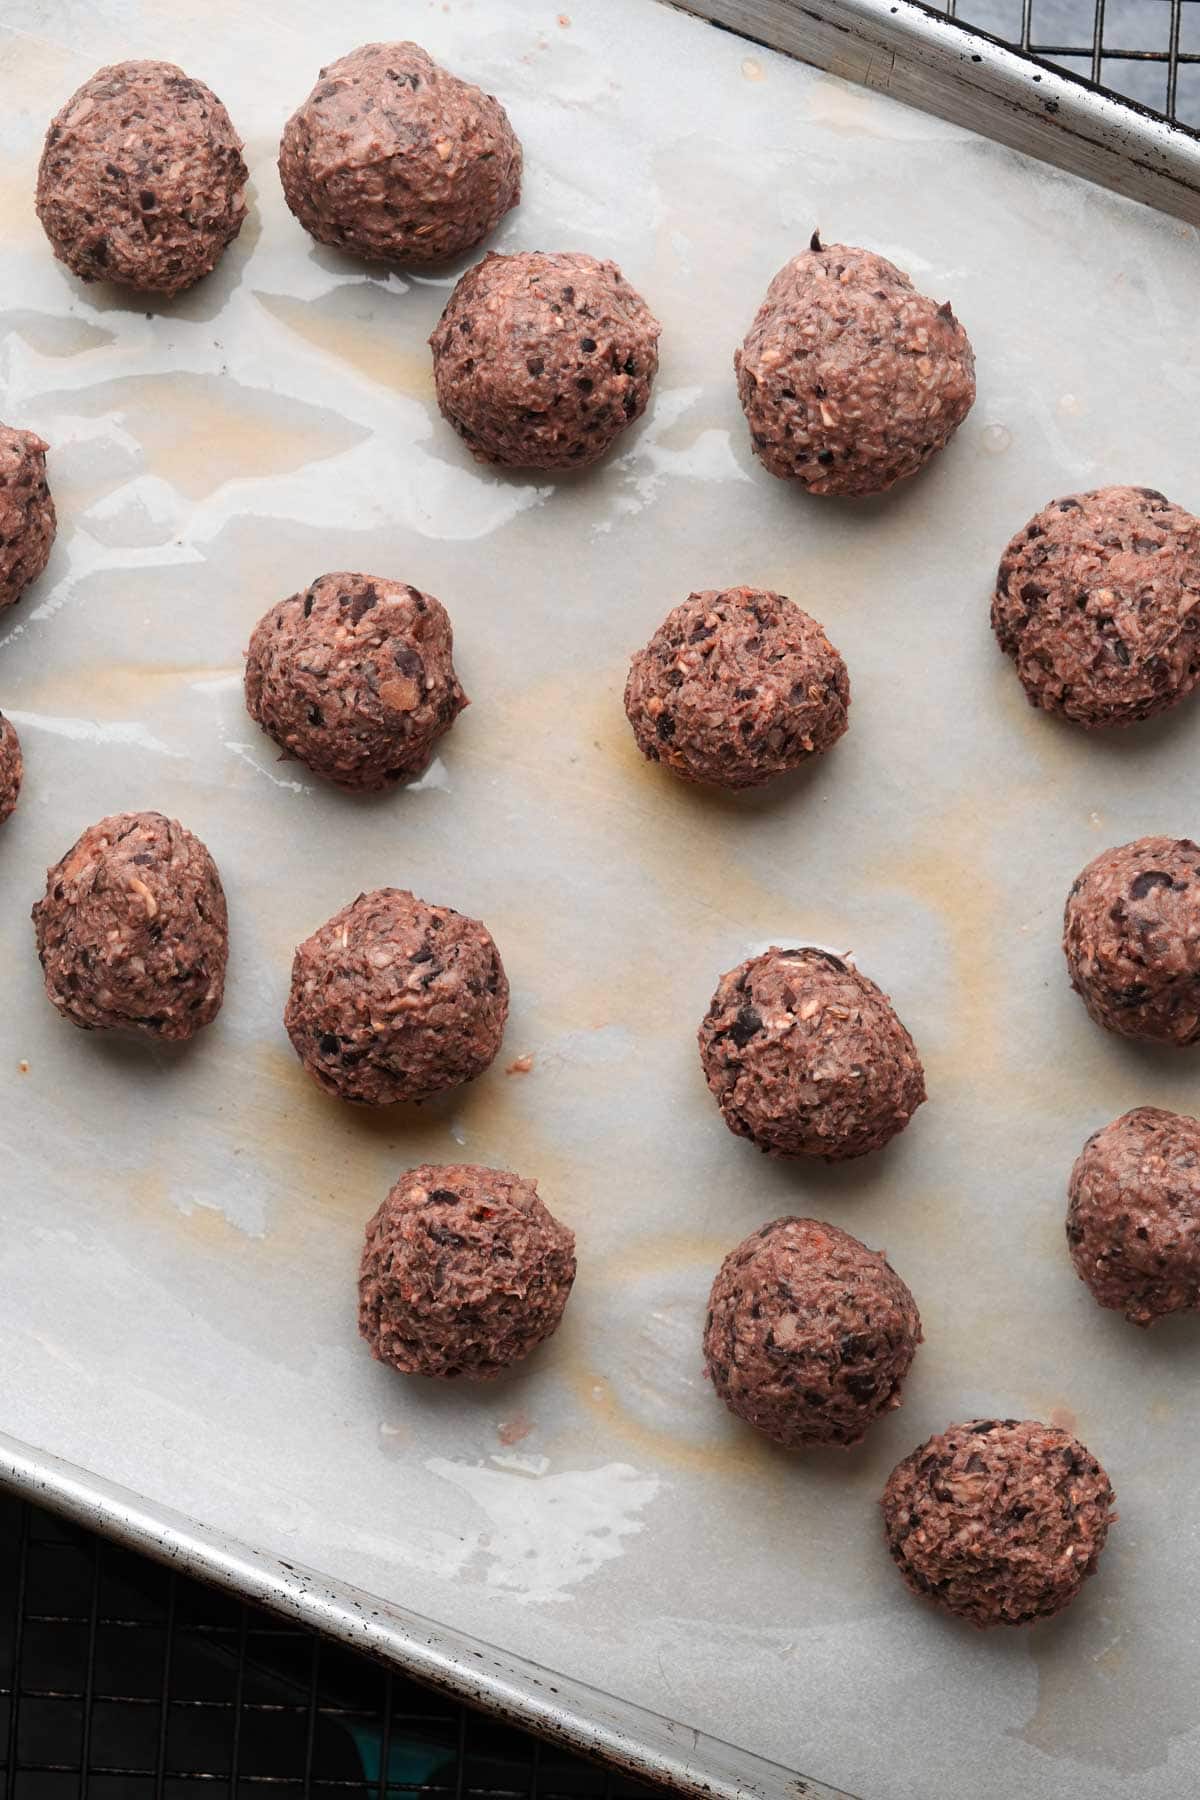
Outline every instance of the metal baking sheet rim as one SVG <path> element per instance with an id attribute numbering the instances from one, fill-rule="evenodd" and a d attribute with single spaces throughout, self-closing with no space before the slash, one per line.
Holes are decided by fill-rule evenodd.
<path id="1" fill-rule="evenodd" d="M 1050 64 L 1016 53 L 986 35 L 933 14 L 912 0 L 665 0 L 668 5 L 736 31 L 771 48 L 932 113 L 1193 224 L 1200 224 L 1200 134 L 1164 121 L 1136 105 L 1095 91 Z"/>
<path id="2" fill-rule="evenodd" d="M 232 1592 L 279 1615 L 342 1642 L 351 1650 L 391 1665 L 456 1698 L 635 1777 L 668 1786 L 679 1794 L 738 1800 L 855 1800 L 845 1791 L 792 1773 L 776 1764 L 528 1662 L 310 1570 L 247 1546 L 0 1432 L 0 1485 L 125 1547 Z"/>

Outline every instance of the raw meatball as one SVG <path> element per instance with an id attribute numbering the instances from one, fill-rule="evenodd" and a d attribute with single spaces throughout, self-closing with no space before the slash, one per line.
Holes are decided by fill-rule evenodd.
<path id="1" fill-rule="evenodd" d="M 833 1163 L 880 1148 L 904 1127 L 926 1096 L 923 1068 L 912 1039 L 880 989 L 848 963 L 818 948 L 772 948 L 723 975 L 699 1032 L 700 1054 L 708 1084 L 730 1129 L 774 1155 L 817 1155 Z"/>
<path id="2" fill-rule="evenodd" d="M 68 101 L 49 127 L 38 173 L 36 209 L 57 257 L 84 281 L 107 280 L 140 291 L 175 295 L 209 273 L 244 222 L 247 173 L 241 142 L 223 105 L 207 86 L 166 61 L 129 61 L 98 70 Z"/>
<path id="3" fill-rule="evenodd" d="M 900 1405 L 900 1390 L 923 1334 L 918 1311 L 910 1291 L 884 1258 L 839 1228 L 810 1219 L 788 1217 L 760 1228 L 727 1256 L 712 1286 L 704 1338 L 707 1368 L 717 1394 L 734 1413 L 785 1447 L 858 1444 L 875 1417 Z"/>
<path id="4" fill-rule="evenodd" d="M 0 425 L 0 610 L 17 602 L 25 588 L 45 570 L 56 533 L 56 515 L 46 478 L 46 443 L 34 433 Z"/>
<path id="5" fill-rule="evenodd" d="M 431 337 L 437 398 L 442 412 L 479 460 L 511 466 L 556 469 L 584 466 L 600 458 L 624 428 L 644 412 L 658 364 L 659 323 L 614 263 L 584 254 L 528 253 L 488 256 L 459 280 Z"/>
<path id="6" fill-rule="evenodd" d="M 1200 847 L 1190 840 L 1151 836 L 1105 851 L 1088 864 L 1072 886 L 1065 908 L 1064 949 L 1072 984 L 1095 1023 L 1123 1036 L 1183 1046 L 1200 1041 Z"/>
<path id="7" fill-rule="evenodd" d="M 1124 725 L 1162 713 L 1190 693 L 1200 679 L 1200 521 L 1152 489 L 1114 486 L 1059 499 L 1043 509 L 1010 542 L 1000 563 L 991 621 L 1001 648 L 1013 658 L 1031 704 L 1089 726 Z"/>
<path id="8" fill-rule="evenodd" d="M 247 710 L 285 752 L 298 758 L 311 770 L 348 789 L 376 789 L 419 774 L 428 766 L 434 745 L 467 703 L 452 663 L 453 634 L 449 618 L 439 601 L 408 585 L 361 574 L 338 573 L 322 576 L 308 589 L 276 604 L 260 621 L 250 640 L 245 677 Z"/>
<path id="9" fill-rule="evenodd" d="M 1172 1312 L 1200 1309 L 1200 1121 L 1151 1106 L 1128 1112 L 1088 1139 L 1071 1172 L 1066 1230 L 1069 1250 L 1077 1272 L 1101 1306 L 1123 1311 L 1129 1321 L 1144 1328 Z"/>
<path id="10" fill-rule="evenodd" d="M 403 1101 L 420 1102 L 475 1078 L 491 1064 L 499 1047 L 508 1010 L 509 986 L 496 945 L 483 925 L 448 908 L 431 905 L 400 889 L 384 888 L 359 896 L 302 943 L 295 954 L 284 1023 L 300 1061 L 322 1088 L 341 1099 L 377 1106 Z"/>
<path id="11" fill-rule="evenodd" d="M 0 713 L 0 824 L 4 823 L 15 810 L 18 801 L 23 775 L 23 758 L 17 731 L 10 721 Z"/>
<path id="12" fill-rule="evenodd" d="M 818 623 L 784 596 L 769 591 L 735 588 L 696 593 L 669 613 L 646 647 L 634 656 L 625 693 L 626 711 L 642 754 L 688 780 L 738 788 L 759 785 L 831 747 L 846 729 L 850 686 L 845 665 Z"/>
<path id="13" fill-rule="evenodd" d="M 320 71 L 319 83 L 283 129 L 278 167 L 288 207 L 314 239 L 367 260 L 419 265 L 442 261 L 476 245 L 520 199 L 523 153 L 503 108 L 495 98 L 444 70 L 415 42 L 367 43 Z"/>
<path id="14" fill-rule="evenodd" d="M 536 1183 L 507 1172 L 465 1165 L 423 1166 L 405 1172 L 367 1226 L 359 1280 L 359 1327 L 375 1358 L 406 1374 L 490 1380 L 528 1355 L 554 1333 L 560 1323 L 576 1273 L 573 1233 L 553 1216 L 537 1195 Z"/>
<path id="15" fill-rule="evenodd" d="M 1059 1612 L 1075 1598 L 1087 1576 L 1094 1572 L 1112 1521 L 1113 1492 L 1105 1471 L 1083 1445 L 1063 1430 L 1031 1421 L 985 1419 L 958 1424 L 927 1440 L 894 1468 L 881 1497 L 889 1549 L 910 1588 L 977 1626 L 1024 1624 Z"/>
<path id="16" fill-rule="evenodd" d="M 975 397 L 974 358 L 970 343 L 948 302 L 940 305 L 915 291 L 909 277 L 887 260 L 864 249 L 820 243 L 815 233 L 810 247 L 776 273 L 735 362 L 739 393 L 757 455 L 771 474 L 798 480 L 814 494 L 862 495 L 878 493 L 918 471 L 945 444 L 969 412 Z"/>
<path id="17" fill-rule="evenodd" d="M 227 905 L 217 869 L 206 847 L 181 825 L 154 811 L 109 816 L 87 830 L 59 863 L 48 871 L 46 896 L 32 910 L 48 998 L 64 1016 L 83 1029 L 129 1028 L 161 1039 L 185 1040 L 214 1019 L 222 1003 L 228 948 Z"/>

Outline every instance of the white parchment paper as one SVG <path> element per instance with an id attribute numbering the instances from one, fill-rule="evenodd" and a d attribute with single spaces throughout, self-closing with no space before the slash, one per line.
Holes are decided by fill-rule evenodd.
<path id="1" fill-rule="evenodd" d="M 0 413 L 45 435 L 62 528 L 48 574 L 0 627 L 0 698 L 25 740 L 28 788 L 0 843 L 1 1426 L 211 1524 L 874 1800 L 1021 1794 L 1055 1800 L 1184 1800 L 1199 1752 L 1196 1331 L 1186 1320 L 1143 1336 L 1093 1306 L 1063 1252 L 1064 1181 L 1085 1134 L 1134 1103 L 1197 1106 L 1200 1064 L 1105 1039 L 1068 991 L 1057 940 L 1066 885 L 1099 848 L 1147 831 L 1195 832 L 1200 706 L 1120 738 L 1089 738 L 1033 714 L 987 629 L 990 577 L 1007 536 L 1052 495 L 1111 480 L 1151 484 L 1200 509 L 1197 233 L 644 0 L 246 5 L 230 0 L 7 0 L 0 37 Z M 425 341 L 453 279 L 382 277 L 312 245 L 284 209 L 273 162 L 280 127 L 323 63 L 363 40 L 408 34 L 503 97 L 527 149 L 527 197 L 496 243 L 614 254 L 665 325 L 653 411 L 596 473 L 557 482 L 483 471 L 435 415 Z M 980 400 L 957 441 L 915 484 L 867 505 L 810 501 L 764 474 L 748 454 L 730 361 L 771 274 L 815 227 L 886 253 L 959 311 L 978 349 Z M 253 209 L 216 276 L 165 307 L 81 286 L 53 262 L 31 208 L 35 161 L 48 116 L 98 64 L 132 54 L 173 58 L 217 88 L 248 143 Z M 846 1457 L 778 1454 L 723 1414 L 700 1376 L 703 1295 L 720 1256 L 750 1229 L 787 1209 L 820 1213 L 886 1249 L 917 1295 L 927 1331 L 903 1407 Z M 562 1334 L 526 1373 L 483 1392 L 408 1385 L 372 1363 L 354 1331 L 354 1277 L 362 1225 L 401 1166 L 459 1158 L 526 1171 L 579 1236 L 580 1277 Z M 501 1059 L 472 1089 L 418 1114 L 371 1117 L 325 1101 L 296 1065 L 279 1022 L 294 943 L 363 887 L 400 883 L 486 919 L 511 973 L 515 1006 Z M 875 1500 L 895 1459 L 951 1419 L 991 1413 L 1040 1416 L 1074 1427 L 1110 1468 L 1122 1511 L 1100 1574 L 1070 1614 L 1033 1632 L 973 1634 L 910 1600 L 885 1556 Z M 692 1038 L 718 974 L 758 946 L 805 938 L 847 949 L 890 991 L 925 1055 L 932 1101 L 887 1154 L 837 1171 L 771 1164 L 725 1131 L 705 1091 Z M 474 702 L 417 788 L 358 805 L 278 760 L 242 711 L 241 653 L 260 611 L 326 568 L 398 575 L 441 596 L 455 620 L 459 669 Z M 179 815 L 214 851 L 228 888 L 234 949 L 220 1021 L 181 1056 L 78 1034 L 43 1002 L 27 915 L 46 865 L 103 812 L 151 805 Z M 737 803 L 686 789 L 639 759 L 620 709 L 627 655 L 694 586 L 775 585 L 822 619 L 852 671 L 852 729 L 824 767 Z"/>

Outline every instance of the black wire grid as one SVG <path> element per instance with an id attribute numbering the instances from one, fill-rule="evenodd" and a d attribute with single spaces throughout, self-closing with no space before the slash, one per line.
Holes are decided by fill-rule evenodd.
<path id="1" fill-rule="evenodd" d="M 390 1800 L 416 1795 L 462 1800 L 638 1800 L 650 1791 L 499 1724 L 251 1606 L 103 1541 L 9 1496 L 0 1500 L 0 1800 Z"/>
<path id="2" fill-rule="evenodd" d="M 924 0 L 928 10 L 985 31 L 1015 49 L 1055 65 L 1190 130 L 1200 131 L 1200 0 Z"/>

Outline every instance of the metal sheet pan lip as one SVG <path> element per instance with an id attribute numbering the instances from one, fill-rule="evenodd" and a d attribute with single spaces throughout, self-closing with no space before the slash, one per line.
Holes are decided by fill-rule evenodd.
<path id="1" fill-rule="evenodd" d="M 0 1486 L 129 1548 L 227 1590 L 500 1717 L 636 1777 L 666 1786 L 679 1794 L 721 1800 L 854 1800 L 854 1796 L 833 1788 L 521 1659 L 269 1552 L 248 1547 L 0 1431 Z"/>
<path id="2" fill-rule="evenodd" d="M 671 5 L 764 45 L 931 112 L 1195 224 L 1200 224 L 1200 132 L 1163 120 L 1137 104 L 1096 89 L 1052 63 L 1013 49 L 962 21 L 945 19 L 916 0 L 663 0 Z"/>

